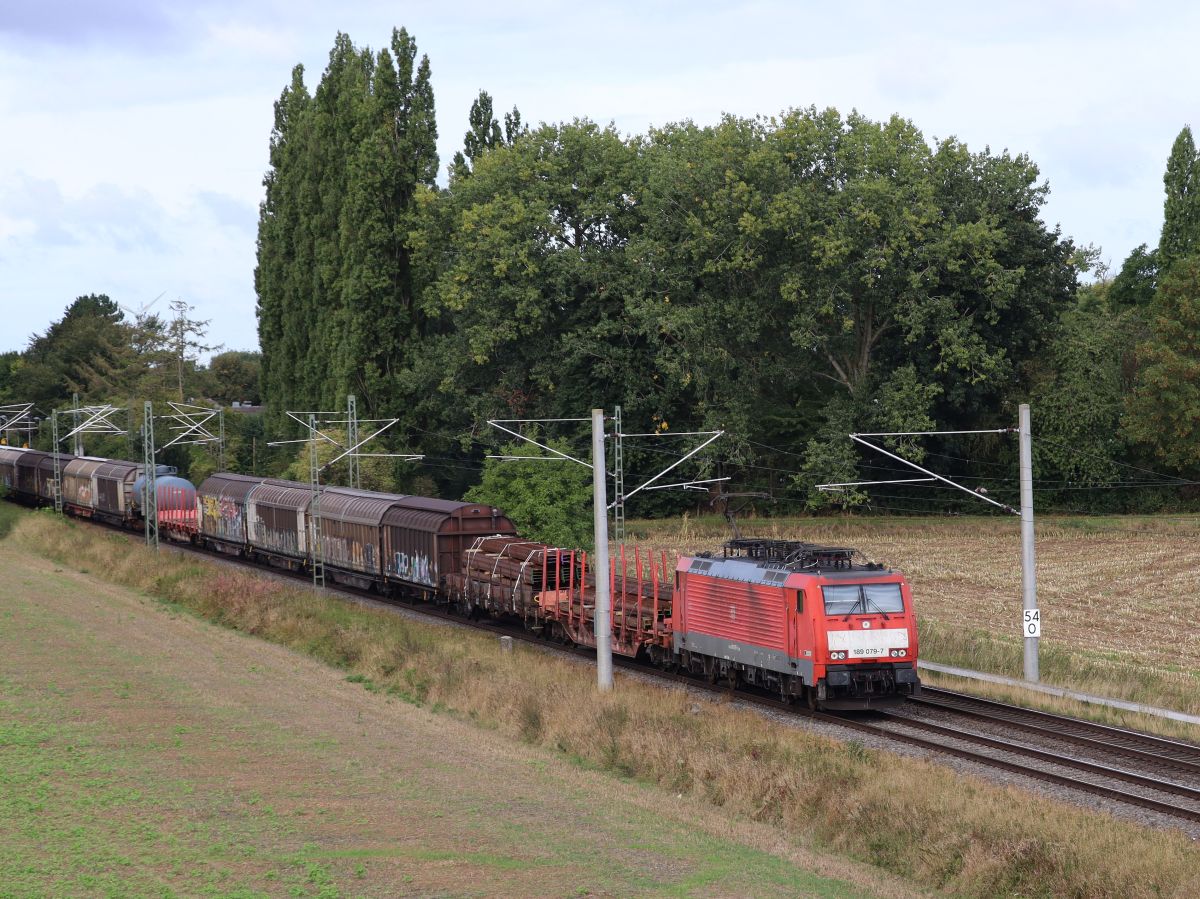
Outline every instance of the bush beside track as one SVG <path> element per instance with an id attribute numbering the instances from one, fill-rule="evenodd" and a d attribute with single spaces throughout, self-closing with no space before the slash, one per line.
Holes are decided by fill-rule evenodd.
<path id="1" fill-rule="evenodd" d="M 681 693 L 624 681 L 613 695 L 597 696 L 591 671 L 563 660 L 523 650 L 503 655 L 493 638 L 339 602 L 250 573 L 173 554 L 154 555 L 122 535 L 104 533 L 45 513 L 24 512 L 0 504 L 0 530 L 26 550 L 136 589 L 202 617 L 302 651 L 340 668 L 365 686 L 561 752 L 583 764 L 707 799 L 732 814 L 775 825 L 788 839 L 814 843 L 893 871 L 922 885 L 965 895 L 1185 896 L 1200 892 L 1200 851 L 1180 834 L 1152 831 L 959 776 L 939 766 L 901 758 L 774 725 L 751 712 L 695 701 Z"/>

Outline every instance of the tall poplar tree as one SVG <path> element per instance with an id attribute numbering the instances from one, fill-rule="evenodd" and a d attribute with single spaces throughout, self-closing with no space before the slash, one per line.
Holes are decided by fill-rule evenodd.
<path id="1" fill-rule="evenodd" d="M 1190 127 L 1184 126 L 1173 145 L 1164 176 L 1165 197 L 1164 206 L 1164 222 L 1159 248 L 1159 262 L 1164 271 L 1176 261 L 1200 250 L 1200 163 Z"/>
<path id="2" fill-rule="evenodd" d="M 1139 371 L 1137 389 L 1128 400 L 1128 413 L 1124 422 L 1126 434 L 1151 450 L 1156 460 L 1189 475 L 1200 473 L 1200 256 L 1193 255 L 1175 262 L 1163 279 L 1150 310 L 1151 338 L 1138 348 Z"/>
<path id="3" fill-rule="evenodd" d="M 1190 127 L 1185 126 L 1176 138 L 1164 173 L 1164 224 L 1157 254 L 1159 278 L 1153 300 L 1146 309 L 1150 336 L 1137 347 L 1138 372 L 1136 389 L 1128 399 L 1124 428 L 1131 439 L 1152 451 L 1156 459 L 1182 472 L 1200 472 L 1200 164 Z"/>
<path id="4" fill-rule="evenodd" d="M 360 98 L 360 132 L 347 160 L 346 194 L 339 226 L 341 264 L 337 329 L 338 345 L 330 368 L 336 396 L 353 393 L 365 398 L 369 407 L 396 404 L 396 373 L 408 365 L 422 326 L 421 316 L 414 306 L 413 270 L 409 234 L 416 226 L 418 191 L 433 188 L 438 166 L 435 112 L 428 57 L 416 62 L 416 44 L 403 28 L 393 33 L 391 48 L 382 50 L 371 65 L 371 89 Z"/>
<path id="5" fill-rule="evenodd" d="M 276 411 L 314 403 L 341 402 L 347 392 L 361 395 L 369 409 L 396 401 L 395 373 L 408 364 L 409 340 L 422 326 L 416 312 L 409 235 L 415 227 L 419 192 L 433 189 L 438 167 L 434 102 L 428 57 L 417 58 L 416 41 L 403 29 L 395 29 L 389 47 L 377 54 L 355 48 L 348 35 L 339 32 L 317 90 L 309 98 L 300 66 L 277 104 L 265 198 L 261 211 L 256 279 L 265 400 Z"/>
<path id="6" fill-rule="evenodd" d="M 309 112 L 311 98 L 304 83 L 304 66 L 298 65 L 293 69 L 292 79 L 275 104 L 274 126 L 270 138 L 270 168 L 264 178 L 265 196 L 260 208 L 258 235 L 258 262 L 255 272 L 259 337 L 262 350 L 262 381 L 264 393 L 276 408 L 296 407 L 300 394 L 296 376 L 299 361 L 306 356 L 310 335 L 305 320 L 305 300 L 312 253 L 310 232 L 304 225 L 306 193 L 304 183 L 307 170 L 307 134 L 311 119 Z"/>
<path id="7" fill-rule="evenodd" d="M 518 108 L 514 106 L 512 111 L 504 114 L 504 130 L 502 135 L 499 121 L 493 115 L 493 99 L 487 91 L 481 90 L 472 104 L 468 117 L 469 127 L 464 136 L 464 149 L 455 153 L 451 171 L 453 178 L 469 175 L 476 161 L 486 152 L 498 146 L 511 146 L 518 137 L 529 132 L 522 122 Z"/>
<path id="8" fill-rule="evenodd" d="M 486 90 L 481 90 L 478 96 L 472 104 L 469 115 L 469 128 L 464 137 L 464 150 L 456 153 L 454 159 L 454 170 L 457 175 L 469 174 L 471 165 L 484 152 L 501 143 L 502 137 L 499 123 L 493 114 L 493 100 Z"/>

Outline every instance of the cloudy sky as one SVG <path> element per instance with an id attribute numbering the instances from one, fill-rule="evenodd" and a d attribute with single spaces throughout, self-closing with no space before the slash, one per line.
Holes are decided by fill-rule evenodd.
<path id="1" fill-rule="evenodd" d="M 81 293 L 106 293 L 132 310 L 182 297 L 211 322 L 210 337 L 230 349 L 256 349 L 253 282 L 256 221 L 274 102 L 298 61 L 315 88 L 338 30 L 347 32 L 358 46 L 382 47 L 395 26 L 406 26 L 432 62 L 443 168 L 461 144 L 470 102 L 483 87 L 503 110 L 517 104 L 528 123 L 587 117 L 631 134 L 684 118 L 710 124 L 724 112 L 753 116 L 811 104 L 858 110 L 877 120 L 899 112 L 931 138 L 957 136 L 972 147 L 1028 153 L 1052 188 L 1044 218 L 1081 244 L 1094 244 L 1115 268 L 1137 243 L 1156 244 L 1161 224 L 1163 168 L 1173 139 L 1184 124 L 1198 124 L 1200 4 L 1079 0 L 995 3 L 977 11 L 962 2 L 679 2 L 559 3 L 524 0 L 397 2 L 293 0 L 0 0 L 0 350 L 20 349 Z"/>

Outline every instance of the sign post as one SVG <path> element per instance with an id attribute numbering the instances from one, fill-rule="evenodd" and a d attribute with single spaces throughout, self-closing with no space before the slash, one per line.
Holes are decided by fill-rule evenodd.
<path id="1" fill-rule="evenodd" d="M 1028 404 L 1020 404 L 1019 410 L 1020 515 L 1021 519 L 1024 653 L 1024 675 L 1026 680 L 1035 683 L 1040 679 L 1038 651 L 1041 627 L 1036 590 L 1035 552 L 1033 510 L 1030 408 Z"/>

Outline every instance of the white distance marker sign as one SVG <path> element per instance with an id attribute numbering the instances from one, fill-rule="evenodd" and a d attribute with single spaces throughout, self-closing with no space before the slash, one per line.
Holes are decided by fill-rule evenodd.
<path id="1" fill-rule="evenodd" d="M 1033 638 L 1040 637 L 1041 633 L 1040 609 L 1023 609 L 1023 636 L 1027 638 Z"/>

